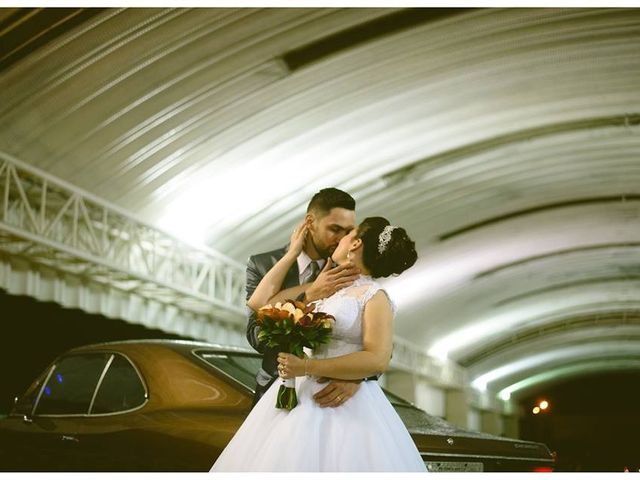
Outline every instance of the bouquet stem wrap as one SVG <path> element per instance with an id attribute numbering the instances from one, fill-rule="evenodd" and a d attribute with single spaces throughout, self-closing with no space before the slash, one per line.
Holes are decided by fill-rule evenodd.
<path id="1" fill-rule="evenodd" d="M 281 384 L 278 391 L 276 403 L 276 408 L 290 410 L 291 410 L 298 405 L 297 394 L 295 389 L 296 381 L 295 377 L 287 379 L 281 378 Z M 292 353 L 299 357 L 305 356 L 301 344 L 293 345 L 282 344 L 281 347 L 286 353 Z"/>
<path id="2" fill-rule="evenodd" d="M 295 387 L 295 378 L 291 378 L 289 379 L 281 379 L 282 384 L 280 385 L 277 396 L 276 408 L 290 410 L 297 406 L 298 402 Z"/>

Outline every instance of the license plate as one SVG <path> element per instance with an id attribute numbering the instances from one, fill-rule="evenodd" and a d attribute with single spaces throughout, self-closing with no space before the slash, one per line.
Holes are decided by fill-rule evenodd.
<path id="1" fill-rule="evenodd" d="M 482 462 L 425 462 L 426 467 L 429 472 L 483 472 L 483 466 Z"/>

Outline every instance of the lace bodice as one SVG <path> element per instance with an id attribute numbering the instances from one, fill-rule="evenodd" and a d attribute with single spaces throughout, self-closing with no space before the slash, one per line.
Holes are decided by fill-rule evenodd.
<path id="1" fill-rule="evenodd" d="M 336 318 L 331 340 L 328 344 L 322 345 L 314 351 L 305 348 L 305 353 L 313 358 L 329 358 L 363 350 L 362 337 L 362 317 L 366 303 L 383 287 L 369 276 L 361 275 L 352 285 L 337 292 L 328 298 L 317 301 L 315 311 L 321 311 L 332 315 Z M 391 303 L 394 314 L 396 309 L 392 301 Z"/>

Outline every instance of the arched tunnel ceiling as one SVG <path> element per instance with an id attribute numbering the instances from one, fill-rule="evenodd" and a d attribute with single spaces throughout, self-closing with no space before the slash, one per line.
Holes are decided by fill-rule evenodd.
<path id="1" fill-rule="evenodd" d="M 313 192 L 333 184 L 352 193 L 358 201 L 358 217 L 381 214 L 407 229 L 417 242 L 419 264 L 400 278 L 386 282 L 402 309 L 395 326 L 398 334 L 435 355 L 456 360 L 495 389 L 539 376 L 578 374 L 591 369 L 623 368 L 639 364 L 638 324 L 622 319 L 637 318 L 640 306 L 640 9 L 430 9 L 244 9 L 71 9 L 43 10 L 0 9 L 0 150 L 116 204 L 145 221 L 244 261 L 247 255 L 284 244 Z M 607 330 L 579 319 L 607 317 L 615 328 Z"/>

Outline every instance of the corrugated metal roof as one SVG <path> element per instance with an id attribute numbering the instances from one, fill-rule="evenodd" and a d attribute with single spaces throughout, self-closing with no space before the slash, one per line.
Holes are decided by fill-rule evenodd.
<path id="1" fill-rule="evenodd" d="M 486 9 L 463 11 L 420 22 L 338 48 L 321 48 L 311 63 L 293 66 L 285 55 L 341 34 L 403 12 L 397 9 L 147 9 L 68 10 L 67 18 L 89 17 L 77 25 L 50 33 L 51 22 L 24 32 L 26 17 L 53 15 L 50 11 L 0 10 L 0 39 L 14 39 L 0 61 L 17 51 L 0 76 L 0 149 L 124 208 L 145 221 L 205 243 L 241 261 L 251 254 L 284 244 L 312 194 L 330 184 L 351 192 L 358 200 L 358 217 L 383 214 L 415 237 L 421 259 L 412 271 L 387 283 L 401 306 L 396 331 L 420 346 L 464 360 L 466 342 L 445 340 L 472 334 L 476 346 L 508 342 L 511 334 L 535 322 L 552 322 L 570 313 L 616 308 L 624 300 L 627 310 L 638 311 L 637 275 L 624 273 L 638 268 L 640 158 L 640 10 L 634 9 Z M 35 38 L 51 37 L 33 49 Z"/>

